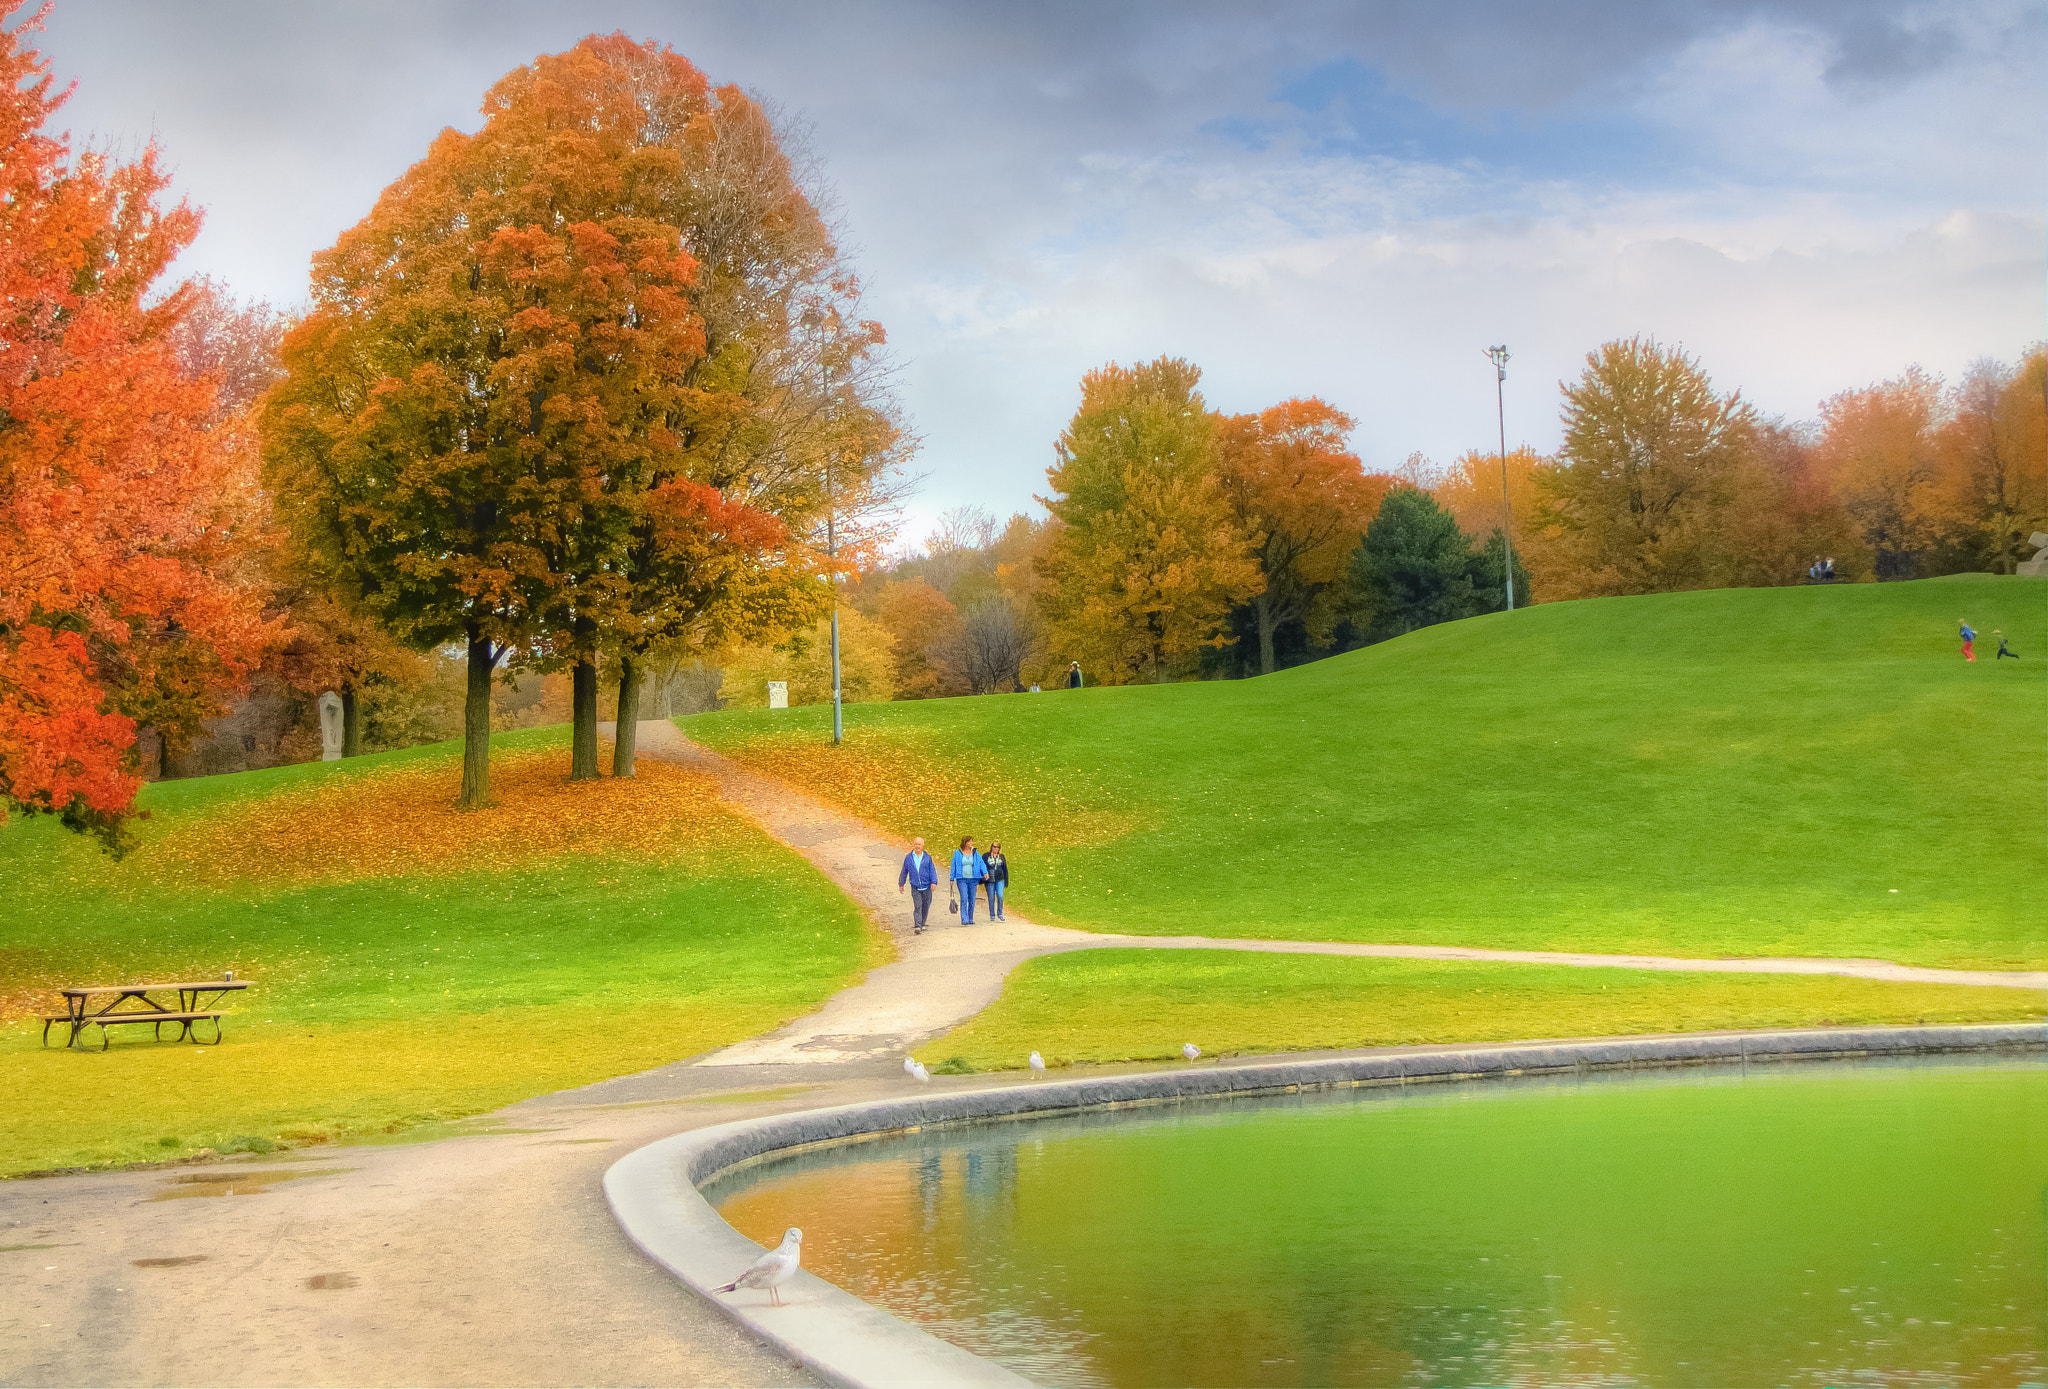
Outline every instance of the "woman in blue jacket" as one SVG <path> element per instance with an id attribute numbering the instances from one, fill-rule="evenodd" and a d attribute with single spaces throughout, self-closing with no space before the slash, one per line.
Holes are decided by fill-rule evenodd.
<path id="1" fill-rule="evenodd" d="M 987 868 L 982 856 L 973 849 L 973 836 L 965 836 L 960 842 L 960 849 L 952 856 L 951 877 L 959 902 L 962 925 L 972 925 L 976 897 L 981 883 L 987 876 Z"/>

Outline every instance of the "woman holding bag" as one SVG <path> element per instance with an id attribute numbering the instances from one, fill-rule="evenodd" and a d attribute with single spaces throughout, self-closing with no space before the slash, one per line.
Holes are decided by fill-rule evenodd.
<path id="1" fill-rule="evenodd" d="M 987 877 L 987 866 L 981 855 L 973 849 L 972 835 L 961 838 L 959 850 L 952 856 L 951 881 L 959 902 L 961 925 L 972 925 L 975 902 L 981 882 Z"/>

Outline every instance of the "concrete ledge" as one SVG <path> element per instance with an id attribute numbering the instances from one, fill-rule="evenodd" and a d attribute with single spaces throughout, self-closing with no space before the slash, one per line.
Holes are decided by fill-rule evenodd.
<path id="1" fill-rule="evenodd" d="M 832 1384 L 846 1386 L 1019 1386 L 1029 1382 L 804 1272 L 782 1288 L 786 1307 L 771 1307 L 764 1293 L 747 1291 L 721 1296 L 711 1292 L 758 1257 L 761 1248 L 725 1224 L 697 1189 L 722 1172 L 789 1150 L 929 1127 L 1018 1119 L 1067 1111 L 1383 1085 L 1404 1085 L 1575 1071 L 1837 1059 L 1869 1056 L 2048 1049 L 2048 1023 L 1814 1030 L 1603 1040 L 1380 1054 L 1311 1061 L 1257 1062 L 918 1096 L 740 1121 L 679 1135 L 639 1149 L 607 1170 L 603 1188 L 617 1220 L 638 1247 L 753 1333 Z"/>

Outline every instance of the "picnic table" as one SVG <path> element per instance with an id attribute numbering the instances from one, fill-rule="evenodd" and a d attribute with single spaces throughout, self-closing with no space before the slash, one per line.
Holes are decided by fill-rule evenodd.
<path id="1" fill-rule="evenodd" d="M 73 1046 L 87 1029 L 97 1025 L 102 1031 L 102 1050 L 107 1050 L 110 1026 L 147 1023 L 153 1024 L 156 1038 L 161 1041 L 161 1027 L 167 1022 L 181 1025 L 178 1039 L 203 1044 L 194 1029 L 197 1023 L 211 1020 L 215 1030 L 215 1045 L 220 1042 L 222 1010 L 200 1008 L 200 996 L 248 989 L 249 981 L 225 979 L 207 981 L 81 986 L 59 989 L 68 1006 L 65 1015 L 45 1015 L 42 1039 L 45 1048 L 52 1025 L 66 1023 L 69 1033 L 65 1046 Z M 152 994 L 176 995 L 175 1007 L 153 998 Z M 132 1001 L 137 1007 L 122 1008 Z"/>

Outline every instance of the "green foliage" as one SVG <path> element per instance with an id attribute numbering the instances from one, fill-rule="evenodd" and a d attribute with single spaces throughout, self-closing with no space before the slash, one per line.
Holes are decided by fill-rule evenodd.
<path id="1" fill-rule="evenodd" d="M 1389 493 L 1351 557 L 1349 577 L 1367 641 L 1381 641 L 1441 622 L 1454 621 L 1503 607 L 1501 539 L 1498 530 L 1477 554 L 1454 518 L 1427 493 L 1404 486 Z M 1518 604 L 1528 578 L 1517 562 Z"/>
<path id="2" fill-rule="evenodd" d="M 1032 917 L 1104 930 L 1703 955 L 1856 956 L 1979 968 L 2048 967 L 2037 910 L 2048 867 L 2040 826 L 2048 784 L 2040 750 L 2048 580 L 1961 576 L 1919 583 L 1715 591 L 1555 604 L 1452 623 L 1257 680 L 862 706 L 847 716 L 848 747 L 881 751 L 860 765 L 871 817 L 906 836 L 1000 835 L 1018 868 L 1014 901 Z M 698 715 L 684 727 L 715 746 L 821 741 L 822 717 L 807 711 Z M 1962 663 L 1953 640 L 1959 612 L 1981 631 L 2001 628 L 2028 661 Z M 1022 807 L 930 791 L 931 769 L 979 770 Z"/>

